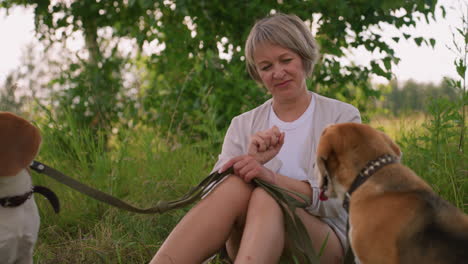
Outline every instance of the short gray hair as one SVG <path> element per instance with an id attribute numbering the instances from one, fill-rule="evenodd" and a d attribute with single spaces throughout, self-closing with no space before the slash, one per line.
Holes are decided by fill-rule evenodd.
<path id="1" fill-rule="evenodd" d="M 254 54 L 258 45 L 265 43 L 276 45 L 289 49 L 297 54 L 301 57 L 305 73 L 307 77 L 310 77 L 313 71 L 314 66 L 319 57 L 319 47 L 314 38 L 311 32 L 302 20 L 295 15 L 290 15 L 278 13 L 257 21 L 249 33 L 245 46 L 245 53 L 247 70 L 252 78 L 259 83 L 262 83 L 254 61 Z"/>

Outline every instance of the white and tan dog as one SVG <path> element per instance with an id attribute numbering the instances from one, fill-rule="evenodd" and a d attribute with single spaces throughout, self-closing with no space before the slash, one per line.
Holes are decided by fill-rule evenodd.
<path id="1" fill-rule="evenodd" d="M 0 264 L 17 264 L 32 263 L 33 249 L 37 239 L 40 221 L 38 211 L 33 195 L 34 192 L 41 192 L 34 189 L 28 168 L 38 151 L 41 141 L 39 130 L 27 121 L 13 114 L 6 112 L 0 112 Z"/>
<path id="2" fill-rule="evenodd" d="M 366 125 L 351 123 L 328 126 L 322 134 L 317 151 L 317 162 L 320 186 L 324 195 L 330 197 L 337 197 L 343 200 L 345 208 L 349 206 L 349 237 L 352 250 L 361 264 L 372 263 L 376 264 L 417 263 L 425 264 L 446 263 L 455 264 L 468 263 L 468 216 L 460 210 L 435 194 L 431 187 L 410 169 L 399 162 L 400 149 L 387 135 Z"/>

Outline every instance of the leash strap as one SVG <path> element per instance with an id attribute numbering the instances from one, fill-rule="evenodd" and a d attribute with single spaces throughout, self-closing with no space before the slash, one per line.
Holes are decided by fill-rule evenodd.
<path id="1" fill-rule="evenodd" d="M 34 193 L 38 193 L 42 195 L 49 201 L 53 208 L 55 213 L 59 213 L 60 211 L 60 204 L 59 200 L 57 196 L 53 191 L 46 187 L 42 186 L 33 186 L 33 191 Z"/>
<path id="2" fill-rule="evenodd" d="M 39 173 L 46 175 L 63 184 L 73 189 L 94 199 L 115 207 L 131 212 L 143 214 L 152 214 L 161 213 L 187 205 L 200 198 L 207 193 L 228 174 L 232 173 L 232 168 L 220 174 L 221 173 L 214 172 L 207 177 L 198 185 L 194 187 L 185 195 L 180 199 L 172 201 L 158 201 L 155 207 L 144 209 L 135 207 L 117 198 L 82 183 L 38 161 L 33 161 L 30 166 L 30 168 Z"/>
<path id="3" fill-rule="evenodd" d="M 355 261 L 355 256 L 353 251 L 351 247 L 350 239 L 349 234 L 350 225 L 349 224 L 349 218 L 346 223 L 346 230 L 347 238 L 349 242 L 349 245 L 345 253 L 344 259 L 343 263 L 346 264 L 356 264 Z"/>

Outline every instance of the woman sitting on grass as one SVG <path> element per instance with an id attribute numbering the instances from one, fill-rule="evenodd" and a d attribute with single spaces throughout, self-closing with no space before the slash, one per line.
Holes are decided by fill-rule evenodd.
<path id="1" fill-rule="evenodd" d="M 154 257 L 151 263 L 172 264 L 201 263 L 224 247 L 233 263 L 277 263 L 288 244 L 286 240 L 283 213 L 276 201 L 263 189 L 250 182 L 255 178 L 304 194 L 311 199 L 311 207 L 296 211 L 306 228 L 317 253 L 328 235 L 328 240 L 321 259 L 322 263 L 341 263 L 348 244 L 346 239 L 345 230 L 347 216 L 340 204 L 332 201 L 323 202 L 319 201 L 319 190 L 314 176 L 315 152 L 321 132 L 328 124 L 347 122 L 360 122 L 359 111 L 351 105 L 307 91 L 306 78 L 310 76 L 319 56 L 318 47 L 310 31 L 299 17 L 293 15 L 277 14 L 258 21 L 253 27 L 246 42 L 245 53 L 248 70 L 253 79 L 265 87 L 273 97 L 256 108 L 234 118 L 226 134 L 221 153 L 213 171 L 234 167 L 234 174 L 229 176 L 208 195 L 192 208 L 176 226 Z"/>

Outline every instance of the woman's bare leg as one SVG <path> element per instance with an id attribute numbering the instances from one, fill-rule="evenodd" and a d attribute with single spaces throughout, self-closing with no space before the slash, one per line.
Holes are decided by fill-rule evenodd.
<path id="1" fill-rule="evenodd" d="M 253 192 L 250 200 L 243 233 L 239 250 L 234 263 L 278 263 L 285 245 L 285 234 L 283 213 L 277 203 L 267 192 L 260 188 L 256 188 Z M 315 252 L 319 251 L 328 234 L 328 240 L 321 259 L 321 263 L 330 264 L 337 264 L 343 262 L 343 250 L 340 241 L 332 229 L 324 222 L 302 209 L 298 209 L 296 212 L 303 222 L 306 227 L 313 244 Z"/>
<path id="2" fill-rule="evenodd" d="M 316 253 L 318 253 L 320 249 L 328 234 L 329 234 L 328 240 L 325 248 L 323 254 L 320 259 L 321 263 L 328 264 L 339 264 L 343 263 L 344 255 L 344 251 L 340 242 L 337 236 L 330 226 L 315 216 L 311 215 L 303 209 L 299 209 L 295 211 L 301 219 L 305 226 L 312 241 L 313 246 Z"/>
<path id="3" fill-rule="evenodd" d="M 250 184 L 246 184 L 243 180 L 235 176 L 230 176 L 218 186 L 206 197 L 191 209 L 177 225 L 158 251 L 150 263 L 153 264 L 179 264 L 200 263 L 212 255 L 222 247 L 228 238 L 234 226 L 244 222 L 248 206 L 249 201 L 253 188 Z"/>
<path id="4" fill-rule="evenodd" d="M 235 259 L 235 263 L 254 263 L 259 264 L 263 263 L 268 264 L 277 263 L 282 253 L 284 245 L 284 225 L 283 214 L 278 204 L 266 191 L 261 188 L 256 188 L 252 193 L 249 205 L 240 247 L 237 255 Z"/>
<path id="5" fill-rule="evenodd" d="M 225 241 L 230 257 L 238 263 L 276 263 L 281 256 L 284 246 L 285 235 L 282 211 L 274 199 L 264 190 L 245 183 L 238 177 L 230 176 L 209 195 L 195 206 L 181 221 L 171 233 L 151 262 L 151 264 L 159 264 L 200 263 L 213 254 L 222 247 Z M 327 235 L 330 234 L 322 259 L 321 263 L 342 263 L 343 257 L 343 250 L 338 238 L 330 227 L 325 223 L 301 209 L 295 211 L 302 220 L 307 229 L 313 243 L 315 251 L 318 252 Z"/>

